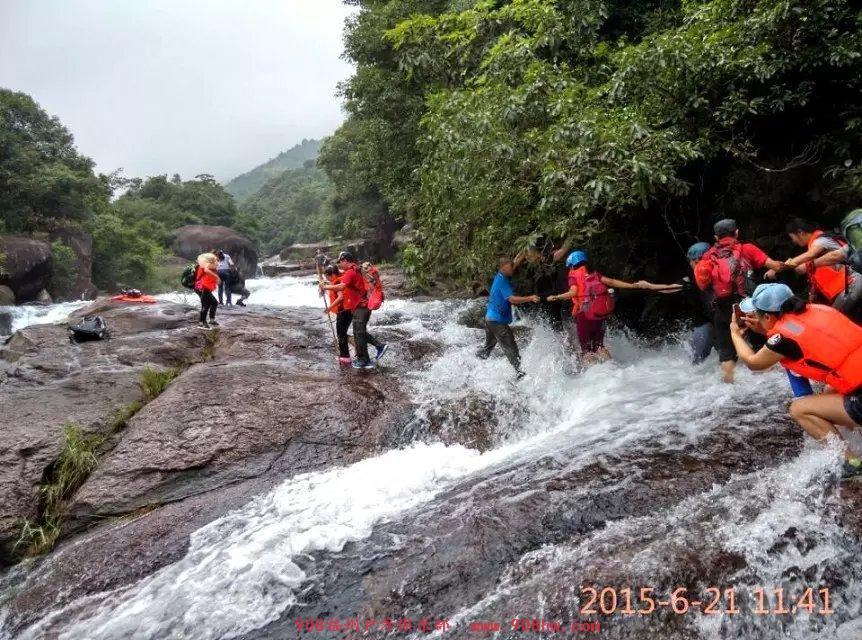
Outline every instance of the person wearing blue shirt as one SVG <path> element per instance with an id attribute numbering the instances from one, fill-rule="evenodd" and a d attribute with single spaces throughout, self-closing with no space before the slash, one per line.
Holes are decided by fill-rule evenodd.
<path id="1" fill-rule="evenodd" d="M 485 319 L 485 346 L 476 354 L 480 359 L 487 359 L 494 347 L 499 343 L 505 355 L 516 371 L 518 380 L 525 375 L 520 369 L 520 354 L 510 325 L 512 321 L 512 306 L 529 302 L 537 303 L 541 300 L 538 295 L 522 296 L 515 296 L 511 283 L 511 278 L 516 266 L 515 261 L 509 258 L 501 258 L 498 262 L 498 272 L 492 282 Z"/>

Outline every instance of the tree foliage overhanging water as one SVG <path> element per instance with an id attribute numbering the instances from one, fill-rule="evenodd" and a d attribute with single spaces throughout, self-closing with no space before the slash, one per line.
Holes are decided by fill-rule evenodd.
<path id="1" fill-rule="evenodd" d="M 709 239 L 712 220 L 735 215 L 749 235 L 777 234 L 787 216 L 799 214 L 833 224 L 862 194 L 862 139 L 862 16 L 856 3 L 840 0 L 638 0 L 546 0 L 480 1 L 350 0 L 360 8 L 345 30 L 346 57 L 357 64 L 356 74 L 340 88 L 349 120 L 324 144 L 320 163 L 334 180 L 342 203 L 365 202 L 368 213 L 415 222 L 418 242 L 404 254 L 413 277 L 466 282 L 487 271 L 493 255 L 528 247 L 541 238 L 570 238 L 600 251 L 603 265 L 620 273 L 661 274 L 695 238 Z"/>

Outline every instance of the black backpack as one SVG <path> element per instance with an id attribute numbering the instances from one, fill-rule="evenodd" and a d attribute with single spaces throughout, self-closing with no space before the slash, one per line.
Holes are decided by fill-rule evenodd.
<path id="1" fill-rule="evenodd" d="M 101 316 L 85 316 L 80 322 L 73 326 L 69 327 L 69 337 L 71 342 L 80 342 L 105 339 L 110 337 L 110 333 L 104 320 Z"/>

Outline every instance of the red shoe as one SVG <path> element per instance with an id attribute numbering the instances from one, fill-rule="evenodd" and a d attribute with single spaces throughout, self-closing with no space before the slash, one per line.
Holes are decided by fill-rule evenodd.
<path id="1" fill-rule="evenodd" d="M 338 360 L 339 365 L 347 366 L 352 364 L 352 359 L 349 357 L 339 357 Z"/>

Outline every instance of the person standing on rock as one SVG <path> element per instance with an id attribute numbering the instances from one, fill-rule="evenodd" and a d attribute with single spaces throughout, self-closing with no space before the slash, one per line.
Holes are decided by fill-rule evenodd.
<path id="1" fill-rule="evenodd" d="M 220 279 L 218 287 L 218 305 L 224 304 L 224 298 L 226 297 L 228 307 L 232 305 L 232 292 L 231 285 L 233 278 L 233 274 L 236 269 L 235 265 L 231 257 L 225 251 L 220 250 L 216 252 L 217 261 L 217 273 Z"/>
<path id="2" fill-rule="evenodd" d="M 344 291 L 329 290 L 329 304 L 325 312 L 327 314 L 332 313 L 336 314 L 336 332 L 338 344 L 339 356 L 339 364 L 348 365 L 352 362 L 350 355 L 347 331 L 352 321 L 352 312 L 345 310 L 343 305 L 344 297 Z M 335 265 L 330 265 L 325 268 L 324 274 L 329 284 L 336 285 L 340 283 L 341 274 Z"/>
<path id="3" fill-rule="evenodd" d="M 370 312 L 367 307 L 367 297 L 368 293 L 365 280 L 353 255 L 343 250 L 338 256 L 337 263 L 342 273 L 339 284 L 320 284 L 322 289 L 330 291 L 340 291 L 344 292 L 343 307 L 344 311 L 351 313 L 356 353 L 352 366 L 357 369 L 375 369 L 375 364 L 371 362 L 368 353 L 369 343 L 376 348 L 376 360 L 385 353 L 387 346 L 379 342 L 367 332 L 367 324 L 370 317 Z M 346 338 L 347 327 L 343 327 L 338 337 L 340 345 Z"/>
<path id="4" fill-rule="evenodd" d="M 516 341 L 510 325 L 513 321 L 512 314 L 512 306 L 527 303 L 537 303 L 541 301 L 538 295 L 518 296 L 514 295 L 511 279 L 515 269 L 515 261 L 507 257 L 498 259 L 498 271 L 492 283 L 488 301 L 485 319 L 485 343 L 483 347 L 476 355 L 481 359 L 487 359 L 495 346 L 499 343 L 504 353 L 516 372 L 517 379 L 521 379 L 525 374 L 520 368 L 521 359 Z"/>
<path id="5" fill-rule="evenodd" d="M 201 303 L 201 309 L 199 317 L 199 323 L 202 328 L 208 329 L 212 326 L 219 326 L 215 319 L 218 302 L 213 293 L 219 287 L 221 280 L 217 272 L 218 259 L 214 253 L 206 253 L 198 256 L 194 290 L 199 296 Z M 209 323 L 206 321 L 209 316 Z"/>

